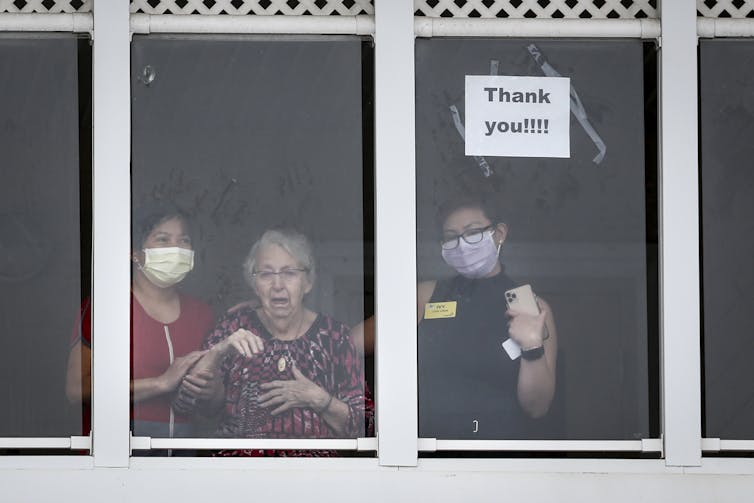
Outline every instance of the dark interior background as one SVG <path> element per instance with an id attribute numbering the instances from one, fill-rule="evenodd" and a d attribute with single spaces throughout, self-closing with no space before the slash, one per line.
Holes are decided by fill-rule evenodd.
<path id="1" fill-rule="evenodd" d="M 0 149 L 2 153 L 0 197 L 0 333 L 4 343 L 0 363 L 0 436 L 10 437 L 67 436 L 81 434 L 81 407 L 67 403 L 64 392 L 65 374 L 72 330 L 82 299 L 82 276 L 88 277 L 88 245 L 81 246 L 80 233 L 80 199 L 90 201 L 90 192 L 80 193 L 80 186 L 89 184 L 89 154 L 79 155 L 80 143 L 88 144 L 90 122 L 78 120 L 80 111 L 85 115 L 89 106 L 90 86 L 88 81 L 90 58 L 89 43 L 72 35 L 7 35 L 0 35 Z"/>
<path id="2" fill-rule="evenodd" d="M 754 355 L 754 339 L 751 335 L 751 306 L 754 299 L 754 237 L 754 172 L 751 167 L 751 160 L 754 156 L 754 94 L 754 45 L 751 41 L 735 40 L 701 40 L 700 47 L 700 119 L 702 226 L 704 392 L 704 437 L 727 439 L 754 439 L 754 367 L 751 362 Z"/>
<path id="3" fill-rule="evenodd" d="M 506 270 L 517 282 L 528 283 L 552 305 L 559 334 L 558 382 L 555 402 L 548 416 L 533 427 L 534 437 L 573 439 L 637 439 L 657 435 L 658 422 L 656 247 L 656 185 L 655 50 L 637 41 L 417 39 L 416 48 L 417 209 L 419 280 L 443 277 L 453 274 L 440 257 L 437 209 L 444 199 L 459 190 L 493 195 L 503 208 L 510 232 L 500 255 Z M 534 42 L 551 66 L 570 79 L 587 112 L 590 121 L 608 147 L 601 164 L 592 162 L 599 150 L 571 114 L 571 159 L 485 157 L 494 174 L 485 178 L 477 160 L 464 156 L 464 142 L 454 126 L 449 106 L 455 105 L 464 119 L 464 75 L 489 75 L 497 61 L 499 75 L 544 76 L 526 47 Z"/>
<path id="4" fill-rule="evenodd" d="M 373 313 L 373 171 L 371 157 L 371 45 L 356 37 L 227 36 L 135 36 L 132 45 L 132 203 L 135 208 L 154 201 L 171 200 L 192 217 L 196 255 L 194 271 L 180 284 L 183 291 L 209 302 L 217 315 L 252 295 L 242 276 L 242 264 L 253 242 L 271 227 L 294 227 L 306 234 L 314 245 L 318 271 L 314 289 L 305 301 L 313 309 L 333 316 L 352 326 Z"/>

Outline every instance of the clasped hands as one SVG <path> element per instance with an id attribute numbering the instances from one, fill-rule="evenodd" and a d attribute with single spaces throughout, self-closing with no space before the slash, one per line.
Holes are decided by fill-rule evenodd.
<path id="1" fill-rule="evenodd" d="M 219 369 L 220 364 L 225 357 L 235 353 L 249 360 L 264 350 L 264 341 L 250 330 L 239 329 L 209 350 L 207 356 L 199 361 L 184 377 L 172 406 L 184 414 L 194 412 L 198 407 L 213 402 L 223 391 L 223 384 Z M 266 408 L 273 407 L 270 414 L 275 415 L 293 408 L 310 407 L 317 411 L 325 408 L 331 397 L 328 393 L 305 376 L 300 371 L 293 362 L 291 380 L 278 380 L 260 384 L 260 388 L 263 392 L 259 397 L 259 405 Z"/>

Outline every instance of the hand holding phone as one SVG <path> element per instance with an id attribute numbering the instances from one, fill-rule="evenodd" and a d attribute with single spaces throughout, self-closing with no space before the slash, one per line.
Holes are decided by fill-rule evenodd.
<path id="1" fill-rule="evenodd" d="M 540 311 L 534 294 L 530 285 L 526 284 L 505 292 L 505 296 L 507 308 L 517 311 L 524 314 L 535 316 L 539 315 Z M 509 337 L 502 345 L 511 360 L 519 358 L 521 354 L 521 346 Z"/>

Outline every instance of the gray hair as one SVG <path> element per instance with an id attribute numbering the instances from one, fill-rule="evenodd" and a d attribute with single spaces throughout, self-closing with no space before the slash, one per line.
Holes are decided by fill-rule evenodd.
<path id="1" fill-rule="evenodd" d="M 296 231 L 287 229 L 272 229 L 264 232 L 261 238 L 254 243 L 243 265 L 243 270 L 244 276 L 248 284 L 253 288 L 253 274 L 255 271 L 257 255 L 260 249 L 273 245 L 277 245 L 287 252 L 299 263 L 301 267 L 307 270 L 307 279 L 313 285 L 315 278 L 316 267 L 311 245 L 305 235 Z"/>

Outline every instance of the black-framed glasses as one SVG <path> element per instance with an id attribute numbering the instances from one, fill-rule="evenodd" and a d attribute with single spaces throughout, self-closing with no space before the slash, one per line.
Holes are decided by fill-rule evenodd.
<path id="1" fill-rule="evenodd" d="M 457 248 L 461 238 L 468 244 L 475 244 L 481 242 L 484 237 L 484 233 L 494 228 L 494 223 L 486 227 L 470 229 L 459 235 L 451 237 L 445 236 L 441 243 L 442 249 L 449 250 Z"/>
<path id="2" fill-rule="evenodd" d="M 304 274 L 308 273 L 310 271 L 305 268 L 285 268 L 278 271 L 268 270 L 256 271 L 251 274 L 253 278 L 263 283 L 271 283 L 277 275 L 279 276 L 284 283 L 291 283 L 302 278 Z"/>

